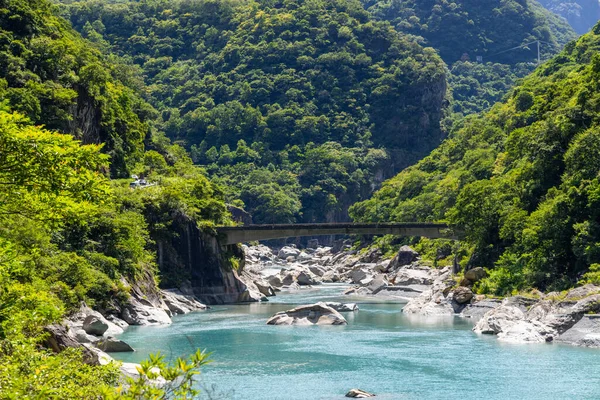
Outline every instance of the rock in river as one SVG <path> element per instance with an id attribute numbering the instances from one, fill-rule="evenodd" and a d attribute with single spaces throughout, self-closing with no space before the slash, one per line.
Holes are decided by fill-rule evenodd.
<path id="1" fill-rule="evenodd" d="M 103 351 L 108 352 L 133 352 L 134 350 L 130 345 L 118 339 L 112 337 L 108 337 L 101 340 L 96 343 L 96 347 Z"/>
<path id="2" fill-rule="evenodd" d="M 351 389 L 345 396 L 345 397 L 352 398 L 366 398 L 375 397 L 375 395 L 371 393 L 369 393 L 360 389 Z"/>
<path id="3" fill-rule="evenodd" d="M 315 304 L 300 306 L 290 310 L 277 313 L 267 321 L 267 324 L 272 325 L 345 325 L 348 323 L 343 316 L 332 308 L 321 302 Z"/>

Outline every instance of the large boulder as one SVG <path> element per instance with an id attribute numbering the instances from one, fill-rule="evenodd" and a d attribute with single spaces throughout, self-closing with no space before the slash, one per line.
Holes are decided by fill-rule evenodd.
<path id="1" fill-rule="evenodd" d="M 552 341 L 555 334 L 555 332 L 550 328 L 538 321 L 533 321 L 519 320 L 510 325 L 503 331 L 498 334 L 498 339 L 502 341 L 514 343 L 540 343 Z"/>
<path id="2" fill-rule="evenodd" d="M 386 275 L 382 274 L 379 274 L 372 279 L 367 286 L 367 290 L 368 288 L 373 294 L 377 294 L 381 290 L 389 285 Z"/>
<path id="3" fill-rule="evenodd" d="M 477 323 L 473 329 L 476 333 L 487 334 L 497 334 L 508 331 L 509 328 L 517 322 L 523 320 L 525 315 L 518 307 L 504 303 L 498 307 L 487 312 Z"/>
<path id="4" fill-rule="evenodd" d="M 464 278 L 469 280 L 471 282 L 476 282 L 486 277 L 487 275 L 486 271 L 482 268 L 480 267 L 476 267 L 465 272 L 464 277 Z"/>
<path id="5" fill-rule="evenodd" d="M 77 329 L 72 335 L 77 341 L 78 342 L 82 344 L 87 343 L 93 343 L 97 342 L 100 338 L 94 335 L 89 334 L 83 329 Z"/>
<path id="6" fill-rule="evenodd" d="M 296 259 L 300 254 L 300 250 L 294 247 L 286 246 L 282 248 L 281 248 L 279 252 L 278 253 L 278 258 L 287 260 L 290 256 L 294 259 Z"/>
<path id="7" fill-rule="evenodd" d="M 558 337 L 555 341 L 562 343 L 579 346 L 596 348 L 600 348 L 600 318 L 596 315 L 588 315 L 579 320 L 576 324 Z"/>
<path id="8" fill-rule="evenodd" d="M 106 337 L 95 343 L 95 346 L 101 350 L 108 353 L 113 352 L 133 352 L 134 350 L 130 345 L 121 340 L 111 337 Z"/>
<path id="9" fill-rule="evenodd" d="M 473 298 L 473 294 L 471 290 L 468 287 L 460 286 L 458 288 L 454 289 L 453 294 L 453 299 L 459 304 L 463 304 L 467 303 Z"/>
<path id="10" fill-rule="evenodd" d="M 418 259 L 419 255 L 415 250 L 408 246 L 404 245 L 399 250 L 390 263 L 389 268 L 390 270 L 394 270 L 398 268 L 412 263 Z"/>
<path id="11" fill-rule="evenodd" d="M 321 277 L 325 276 L 324 275 L 327 271 L 322 267 L 315 265 L 312 265 L 308 266 L 309 271 L 315 275 Z"/>
<path id="12" fill-rule="evenodd" d="M 354 269 L 348 274 L 348 276 L 352 282 L 352 283 L 359 284 L 365 279 L 369 277 L 370 275 L 368 271 L 360 267 L 358 267 Z"/>
<path id="13" fill-rule="evenodd" d="M 277 313 L 267 321 L 267 325 L 346 325 L 347 323 L 344 317 L 332 308 L 321 302 L 316 304 L 300 306 L 290 310 Z"/>
<path id="14" fill-rule="evenodd" d="M 96 315 L 88 315 L 83 322 L 83 329 L 87 334 L 101 336 L 107 331 L 109 327 L 109 323 L 104 317 Z"/>
<path id="15" fill-rule="evenodd" d="M 169 309 L 173 314 L 185 314 L 189 313 L 193 311 L 206 310 L 208 307 L 200 302 L 195 296 L 184 295 L 183 293 L 176 289 L 169 289 L 167 290 L 162 290 L 161 292 L 163 299 L 165 303 Z"/>
<path id="16" fill-rule="evenodd" d="M 434 279 L 432 275 L 432 271 L 424 269 L 401 268 L 392 279 L 395 285 L 403 286 L 412 285 L 429 285 L 433 284 Z"/>
<path id="17" fill-rule="evenodd" d="M 589 296 L 600 293 L 600 287 L 592 284 L 586 284 L 586 285 L 576 288 L 570 290 L 566 295 L 564 300 L 577 301 Z"/>
<path id="18" fill-rule="evenodd" d="M 325 272 L 322 277 L 322 281 L 325 282 L 338 282 L 340 281 L 340 277 L 338 273 L 335 271 L 332 270 Z"/>
<path id="19" fill-rule="evenodd" d="M 255 280 L 254 283 L 260 293 L 267 297 L 271 296 L 275 296 L 275 291 L 273 287 L 268 283 L 262 280 Z"/>
<path id="20" fill-rule="evenodd" d="M 129 301 L 125 306 L 121 312 L 121 316 L 124 321 L 131 325 L 162 325 L 171 324 L 171 319 L 165 310 L 147 304 L 143 304 L 140 300 L 131 297 Z"/>
<path id="21" fill-rule="evenodd" d="M 274 275 L 267 278 L 268 282 L 272 287 L 279 288 L 285 285 L 284 284 L 282 281 L 281 277 L 278 275 Z"/>
<path id="22" fill-rule="evenodd" d="M 317 285 L 321 283 L 315 275 L 307 271 L 303 271 L 298 274 L 297 279 L 297 283 L 300 285 L 306 286 L 311 285 Z"/>
<path id="23" fill-rule="evenodd" d="M 475 323 L 479 321 L 485 314 L 491 310 L 495 309 L 496 307 L 500 306 L 501 302 L 500 300 L 490 299 L 483 299 L 485 300 L 478 301 L 468 305 L 461 313 L 459 316 L 472 319 Z"/>

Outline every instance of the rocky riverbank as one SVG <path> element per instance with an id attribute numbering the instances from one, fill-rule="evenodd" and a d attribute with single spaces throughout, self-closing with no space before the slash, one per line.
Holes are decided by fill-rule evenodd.
<path id="1" fill-rule="evenodd" d="M 457 316 L 473 320 L 475 324 L 473 329 L 475 333 L 497 335 L 499 340 L 516 343 L 556 342 L 589 347 L 600 347 L 600 316 L 595 315 L 600 311 L 600 286 L 588 285 L 560 293 L 549 293 L 533 292 L 527 296 L 516 296 L 500 299 L 474 294 L 472 288 L 475 283 L 486 276 L 486 272 L 480 268 L 469 270 L 461 277 L 454 275 L 451 267 L 436 269 L 423 264 L 418 253 L 404 245 L 393 258 L 386 260 L 377 248 L 362 253 L 350 250 L 316 246 L 301 250 L 289 245 L 275 251 L 263 245 L 248 247 L 244 246 L 246 257 L 246 269 L 242 278 L 251 291 L 263 296 L 272 296 L 281 290 L 298 290 L 323 283 L 345 283 L 354 285 L 344 292 L 347 296 L 384 298 L 407 302 L 402 311 L 408 314 L 431 316 Z"/>

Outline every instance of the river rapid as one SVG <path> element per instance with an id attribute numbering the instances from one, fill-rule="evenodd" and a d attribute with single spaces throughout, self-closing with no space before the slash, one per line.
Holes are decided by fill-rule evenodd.
<path id="1" fill-rule="evenodd" d="M 198 383 L 211 394 L 211 398 L 230 399 L 342 399 L 350 388 L 359 388 L 374 393 L 381 399 L 600 399 L 600 351 L 554 344 L 513 345 L 500 342 L 493 337 L 473 334 L 470 321 L 456 317 L 423 317 L 401 314 L 402 304 L 390 302 L 372 303 L 372 299 L 349 298 L 341 295 L 345 285 L 326 284 L 314 289 L 279 293 L 267 303 L 215 306 L 209 310 L 175 317 L 171 326 L 131 327 L 119 337 L 136 348 L 136 353 L 112 353 L 116 358 L 131 362 L 141 362 L 150 353 L 161 352 L 171 359 L 191 353 L 198 347 L 211 351 L 214 362 L 204 368 Z M 323 300 L 359 302 L 360 310 L 352 313 L 343 313 L 348 321 L 348 326 L 269 326 L 264 323 L 273 314 L 299 304 L 308 304 Z"/>

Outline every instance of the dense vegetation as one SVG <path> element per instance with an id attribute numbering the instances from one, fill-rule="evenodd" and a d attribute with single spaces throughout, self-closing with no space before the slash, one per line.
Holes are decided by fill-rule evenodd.
<path id="1" fill-rule="evenodd" d="M 533 71 L 537 62 L 537 45 L 531 43 L 537 40 L 544 41 L 540 47 L 543 60 L 555 55 L 568 41 L 575 39 L 576 35 L 563 20 L 541 7 L 537 2 L 528 0 L 492 1 L 462 0 L 449 1 L 441 0 L 418 1 L 412 0 L 363 0 L 364 4 L 373 15 L 380 19 L 390 21 L 399 31 L 419 37 L 424 44 L 435 48 L 450 68 L 449 84 L 453 91 L 452 111 L 454 120 L 470 114 L 486 110 L 501 99 L 518 79 Z M 477 57 L 481 57 L 483 61 L 477 61 Z"/>
<path id="2" fill-rule="evenodd" d="M 89 0 L 72 2 L 62 10 L 77 29 L 100 47 L 110 49 L 142 69 L 148 88 L 148 99 L 161 113 L 160 125 L 169 137 L 186 145 L 196 162 L 205 165 L 212 175 L 227 183 L 229 201 L 241 200 L 258 222 L 324 221 L 345 219 L 348 205 L 368 195 L 377 174 L 385 171 L 388 175 L 417 160 L 438 144 L 442 136 L 440 125 L 446 92 L 446 79 L 443 63 L 432 51 L 399 34 L 387 23 L 374 21 L 357 0 L 292 2 L 176 1 L 113 2 Z M 374 149 L 384 147 L 388 153 Z"/>
<path id="3" fill-rule="evenodd" d="M 138 94 L 140 87 L 130 84 L 127 71 L 117 60 L 106 58 L 53 13 L 53 7 L 48 1 L 2 0 L 0 6 L 0 215 L 0 398 L 114 398 L 118 374 L 113 366 L 95 367 L 85 365 L 81 353 L 73 349 L 56 355 L 41 346 L 45 339 L 44 327 L 60 320 L 83 302 L 100 310 L 110 310 L 126 300 L 137 278 L 150 277 L 150 291 L 157 275 L 154 239 L 168 230 L 172 215 L 180 214 L 204 224 L 227 223 L 229 219 L 221 190 L 208 181 L 203 171 L 193 165 L 185 150 L 160 135 L 150 135 L 151 129 L 147 119 L 156 113 Z M 135 190 L 129 189 L 129 180 L 109 180 L 111 174 L 115 177 L 137 173 L 145 176 L 156 185 Z M 205 355 L 198 354 L 184 367 L 164 372 L 186 376 L 205 361 Z M 132 383 L 129 392 L 152 390 L 141 381 Z M 155 358 L 151 364 L 164 367 L 161 359 Z"/>
<path id="4" fill-rule="evenodd" d="M 570 286 L 579 281 L 598 282 L 600 235 L 598 193 L 600 193 L 598 120 L 600 64 L 600 26 L 596 26 L 592 32 L 569 44 L 559 56 L 544 64 L 512 91 L 508 99 L 485 114 L 465 119 L 442 145 L 429 156 L 384 184 L 383 188 L 371 200 L 353 206 L 351 212 L 356 220 L 376 220 L 378 211 L 385 214 L 383 220 L 404 221 L 446 221 L 466 229 L 469 256 L 463 260 L 463 266 L 482 266 L 492 269 L 490 277 L 479 287 L 481 291 L 501 294 L 530 287 L 553 290 Z"/>

